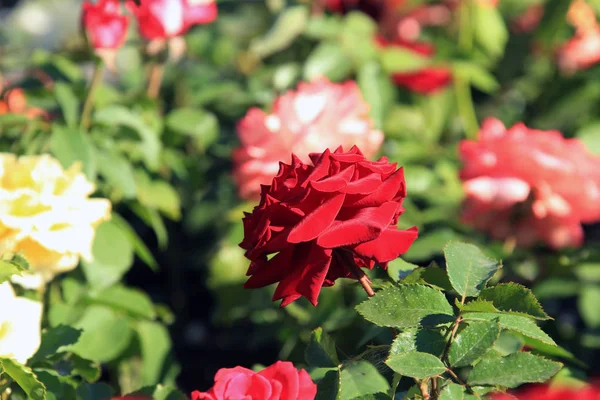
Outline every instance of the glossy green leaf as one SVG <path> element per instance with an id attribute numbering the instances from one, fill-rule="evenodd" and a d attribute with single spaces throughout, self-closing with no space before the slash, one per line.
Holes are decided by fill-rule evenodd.
<path id="1" fill-rule="evenodd" d="M 401 329 L 420 326 L 433 326 L 453 320 L 453 310 L 442 292 L 426 286 L 410 284 L 393 287 L 379 291 L 376 296 L 370 298 L 357 306 L 357 311 L 367 320 L 379 326 L 393 327 Z"/>
<path id="2" fill-rule="evenodd" d="M 162 324 L 156 322 L 146 321 L 139 321 L 135 327 L 140 341 L 142 353 L 142 383 L 145 385 L 151 385 L 159 383 L 161 380 L 165 362 L 171 349 L 171 339 L 167 328 Z"/>
<path id="3" fill-rule="evenodd" d="M 469 321 L 491 321 L 495 319 L 498 319 L 501 328 L 518 332 L 528 337 L 539 340 L 545 343 L 555 345 L 554 340 L 538 327 L 534 320 L 524 316 L 498 313 L 487 313 L 480 312 L 476 313 L 465 313 L 463 316 L 464 319 Z"/>
<path id="4" fill-rule="evenodd" d="M 422 379 L 443 374 L 446 370 L 445 366 L 439 358 L 431 354 L 414 351 L 396 356 L 389 357 L 386 363 L 392 370 L 404 376 L 412 377 L 418 379 Z"/>
<path id="5" fill-rule="evenodd" d="M 480 398 L 472 394 L 469 394 L 464 386 L 454 383 L 450 383 L 444 387 L 440 393 L 439 400 L 475 400 Z"/>
<path id="6" fill-rule="evenodd" d="M 305 361 L 312 367 L 338 367 L 340 363 L 337 353 L 334 340 L 320 327 L 312 331 L 310 341 L 305 351 Z"/>
<path id="7" fill-rule="evenodd" d="M 78 122 L 79 106 L 79 100 L 70 85 L 64 82 L 56 82 L 54 86 L 54 92 L 58 103 L 61 109 L 66 124 L 71 128 L 75 128 Z"/>
<path id="8" fill-rule="evenodd" d="M 40 347 L 33 357 L 28 361 L 32 364 L 47 357 L 65 350 L 65 346 L 75 344 L 78 340 L 82 332 L 81 331 L 70 326 L 60 325 L 59 326 L 47 328 L 42 334 Z"/>
<path id="9" fill-rule="evenodd" d="M 431 60 L 429 58 L 422 55 L 409 49 L 397 46 L 391 46 L 380 50 L 380 58 L 383 68 L 388 74 L 414 71 L 425 67 L 431 64 Z"/>
<path id="10" fill-rule="evenodd" d="M 115 151 L 98 150 L 97 154 L 98 166 L 98 172 L 116 194 L 117 198 L 131 199 L 136 197 L 136 185 L 133 167 L 126 157 Z"/>
<path id="11" fill-rule="evenodd" d="M 482 290 L 479 299 L 491 301 L 498 310 L 509 312 L 513 312 L 526 315 L 541 320 L 551 319 L 543 310 L 539 302 L 529 288 L 513 283 L 504 283 Z"/>
<path id="12" fill-rule="evenodd" d="M 93 261 L 82 261 L 83 271 L 89 284 L 96 288 L 100 289 L 108 287 L 119 281 L 129 269 L 133 262 L 133 247 L 127 236 L 119 226 L 111 221 L 107 221 L 98 226 L 92 249 Z"/>
<path id="13" fill-rule="evenodd" d="M 600 300 L 600 285 L 589 284 L 582 287 L 578 301 L 578 308 L 585 323 L 591 328 L 600 328 L 600 312 L 599 308 Z"/>
<path id="14" fill-rule="evenodd" d="M 468 383 L 472 385 L 497 385 L 510 388 L 516 387 L 524 383 L 541 383 L 546 381 L 556 374 L 561 368 L 562 364 L 525 352 L 514 353 L 502 358 L 489 359 L 485 359 L 475 365 L 468 378 Z"/>
<path id="15" fill-rule="evenodd" d="M 444 252 L 448 276 L 453 287 L 461 296 L 468 297 L 477 296 L 491 278 L 501 266 L 499 262 L 488 257 L 483 254 L 480 249 L 473 245 L 459 242 L 450 242 L 444 247 Z"/>
<path id="16" fill-rule="evenodd" d="M 456 303 L 457 307 L 463 312 L 475 312 L 494 313 L 498 312 L 498 310 L 491 301 L 481 300 L 478 299 L 467 303 L 463 305 L 457 300 Z"/>
<path id="17" fill-rule="evenodd" d="M 362 94 L 365 100 L 369 105 L 369 113 L 374 122 L 375 127 L 379 129 L 383 127 L 384 118 L 386 113 L 393 101 L 395 93 L 392 84 L 387 76 L 376 62 L 371 62 L 362 66 L 358 71 L 357 82 L 360 88 Z"/>
<path id="18" fill-rule="evenodd" d="M 0 358 L 0 372 L 5 373 L 13 379 L 23 390 L 27 394 L 29 399 L 34 400 L 46 400 L 46 389 L 42 383 L 37 378 L 31 369 L 19 363 L 13 359 Z"/>
<path id="19" fill-rule="evenodd" d="M 367 361 L 361 360 L 362 361 L 351 362 L 342 366 L 340 374 L 340 400 L 352 399 L 361 396 L 378 393 L 386 393 L 390 387 L 388 381 L 382 376 L 374 365 Z"/>
<path id="20" fill-rule="evenodd" d="M 276 22 L 266 35 L 254 39 L 250 45 L 250 50 L 260 58 L 266 57 L 289 46 L 306 28 L 309 15 L 309 11 L 307 7 L 303 6 L 290 7 L 280 14 Z"/>
<path id="21" fill-rule="evenodd" d="M 149 296 L 144 292 L 138 289 L 130 288 L 117 284 L 96 293 L 93 293 L 88 296 L 91 303 L 108 306 L 116 311 L 120 311 L 125 312 L 136 318 L 154 319 L 156 315 L 153 304 Z"/>
<path id="22" fill-rule="evenodd" d="M 304 66 L 303 73 L 304 80 L 311 80 L 324 75 L 333 81 L 340 81 L 346 78 L 350 75 L 352 68 L 352 62 L 348 57 L 340 46 L 336 43 L 322 42 L 310 54 Z"/>
<path id="23" fill-rule="evenodd" d="M 486 353 L 494 344 L 499 337 L 500 329 L 499 323 L 495 320 L 490 321 L 472 322 L 457 335 L 451 344 L 448 353 L 448 362 L 454 367 L 462 367 L 470 365 Z"/>
<path id="24" fill-rule="evenodd" d="M 10 279 L 14 275 L 22 275 L 22 273 L 29 270 L 29 265 L 27 261 L 21 256 L 17 254 L 5 253 L 0 260 L 0 284 Z"/>
<path id="25" fill-rule="evenodd" d="M 97 163 L 96 152 L 92 142 L 87 134 L 77 129 L 54 124 L 52 127 L 52 134 L 50 140 L 50 148 L 53 154 L 59 161 L 64 168 L 69 168 L 75 163 L 79 162 L 85 175 L 92 181 L 96 179 Z"/>
<path id="26" fill-rule="evenodd" d="M 119 214 L 113 213 L 112 216 L 112 222 L 118 225 L 122 232 L 128 236 L 128 240 L 133 244 L 136 255 L 147 265 L 153 270 L 156 271 L 158 270 L 158 264 L 153 255 L 151 251 L 147 246 L 143 240 L 139 237 L 137 233 L 131 226 L 128 221 L 123 218 Z"/>
<path id="27" fill-rule="evenodd" d="M 419 329 L 410 328 L 398 333 L 391 346 L 389 354 L 390 357 L 415 351 L 432 354 L 437 357 L 441 356 L 446 346 L 447 341 L 441 333 L 437 330 Z"/>
<path id="28" fill-rule="evenodd" d="M 317 384 L 317 392 L 315 400 L 340 400 L 340 384 L 341 386 L 340 377 L 340 372 L 337 370 L 329 370 L 325 375 Z"/>
<path id="29" fill-rule="evenodd" d="M 133 335 L 133 331 L 128 320 L 123 317 L 109 308 L 103 306 L 93 305 L 88 307 L 80 320 L 74 324 L 75 327 L 84 330 L 79 340 L 75 345 L 70 347 L 70 350 L 84 358 L 95 361 L 102 362 L 107 362 L 115 359 L 126 349 L 130 342 Z"/>
<path id="30" fill-rule="evenodd" d="M 168 128 L 180 134 L 188 136 L 193 139 L 194 143 L 198 148 L 203 150 L 214 142 L 218 138 L 219 130 L 219 122 L 215 115 L 207 111 L 201 109 L 181 108 L 172 111 L 166 118 L 166 124 Z"/>

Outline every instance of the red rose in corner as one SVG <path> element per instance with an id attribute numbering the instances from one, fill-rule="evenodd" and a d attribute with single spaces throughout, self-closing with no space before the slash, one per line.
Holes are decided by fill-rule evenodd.
<path id="1" fill-rule="evenodd" d="M 589 153 L 582 142 L 576 139 L 565 139 L 559 131 L 543 131 L 531 129 L 520 123 L 508 129 L 498 120 L 491 118 L 484 122 L 477 141 L 465 140 L 460 143 L 460 154 L 463 161 L 461 177 L 466 195 L 463 217 L 466 222 L 500 240 L 514 238 L 518 246 L 527 247 L 541 241 L 554 248 L 580 246 L 583 241 L 582 223 L 592 223 L 600 220 L 600 157 Z"/>
<path id="2" fill-rule="evenodd" d="M 501 393 L 491 394 L 491 400 L 576 400 L 600 400 L 600 389 L 592 386 L 576 387 L 554 387 L 546 385 L 536 385 L 510 394 Z"/>
<path id="3" fill-rule="evenodd" d="M 148 40 L 161 39 L 167 39 L 184 34 L 193 25 L 210 23 L 216 19 L 218 11 L 214 0 L 141 0 L 139 5 L 132 0 L 128 0 L 126 4 L 127 8 L 136 16 L 140 33 Z"/>
<path id="4" fill-rule="evenodd" d="M 445 87 L 451 82 L 452 78 L 451 70 L 444 66 L 432 66 L 419 69 L 414 71 L 393 73 L 392 78 L 397 85 L 405 87 L 411 91 L 423 94 L 429 94 L 437 91 Z M 375 39 L 380 47 L 398 47 L 410 51 L 427 58 L 431 58 L 435 53 L 435 48 L 431 45 L 419 42 L 409 42 L 400 40 L 390 41 L 380 36 Z"/>
<path id="5" fill-rule="evenodd" d="M 192 400 L 225 400 L 230 399 L 283 400 L 314 400 L 318 389 L 305 370 L 298 371 L 291 362 L 279 361 L 259 372 L 257 372 L 241 367 L 219 369 L 214 378 L 215 384 L 208 392 L 202 392 L 196 391 L 192 393 Z"/>
<path id="6" fill-rule="evenodd" d="M 383 267 L 406 251 L 417 237 L 417 229 L 398 230 L 396 225 L 403 210 L 402 205 L 406 192 L 403 170 L 383 157 L 375 162 L 367 161 L 358 148 L 354 147 L 345 153 L 340 147 L 334 152 L 314 153 L 310 155 L 313 165 L 306 164 L 293 155 L 291 165 L 281 163 L 279 172 L 270 186 L 263 186 L 259 205 L 244 218 L 244 239 L 240 245 L 251 262 L 247 275 L 251 276 L 245 284 L 245 288 L 258 288 L 279 282 L 273 297 L 273 301 L 282 299 L 282 307 L 304 296 L 315 306 L 322 286 L 332 286 L 337 278 L 351 278 L 356 267 L 372 269 L 377 262 Z"/>
<path id="7" fill-rule="evenodd" d="M 98 0 L 95 4 L 85 1 L 82 6 L 82 23 L 87 33 L 90 43 L 94 49 L 117 49 L 121 47 L 125 41 L 129 22 L 129 18 L 121 13 L 121 6 L 119 0 Z"/>

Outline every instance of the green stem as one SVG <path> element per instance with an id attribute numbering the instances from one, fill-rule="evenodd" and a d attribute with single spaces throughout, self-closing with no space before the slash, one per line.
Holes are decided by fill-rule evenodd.
<path id="1" fill-rule="evenodd" d="M 473 102 L 469 80 L 456 71 L 454 75 L 455 89 L 459 114 L 463 124 L 467 138 L 471 139 L 475 139 L 479 130 L 479 126 Z M 472 52 L 473 46 L 473 36 L 472 15 L 473 9 L 472 0 L 462 0 L 459 7 L 459 28 L 458 47 L 463 56 L 467 56 Z"/>
<path id="2" fill-rule="evenodd" d="M 86 98 L 82 112 L 80 126 L 82 130 L 86 130 L 90 127 L 90 122 L 91 114 L 93 107 L 95 91 L 101 82 L 103 78 L 104 72 L 104 65 L 101 60 L 98 60 L 95 65 L 95 67 Z"/>

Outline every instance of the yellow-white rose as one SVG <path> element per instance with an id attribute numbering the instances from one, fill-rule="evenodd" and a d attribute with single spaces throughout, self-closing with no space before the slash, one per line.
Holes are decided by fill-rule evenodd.
<path id="1" fill-rule="evenodd" d="M 10 283 L 6 282 L 0 285 L 0 358 L 12 358 L 23 364 L 38 350 L 41 340 L 41 336 L 40 332 L 42 313 L 42 304 L 36 301 L 21 297 L 16 296 Z"/>
<path id="2" fill-rule="evenodd" d="M 0 254 L 7 252 L 22 253 L 30 264 L 32 274 L 24 277 L 16 277 L 15 282 L 29 288 L 36 288 L 53 279 L 54 275 L 74 269 L 82 256 L 86 260 L 92 259 L 91 251 L 96 225 L 110 218 L 111 204 L 107 199 L 90 199 L 89 195 L 94 191 L 94 187 L 81 171 L 81 166 L 77 163 L 65 171 L 57 160 L 48 155 L 16 157 L 12 154 L 0 153 Z"/>

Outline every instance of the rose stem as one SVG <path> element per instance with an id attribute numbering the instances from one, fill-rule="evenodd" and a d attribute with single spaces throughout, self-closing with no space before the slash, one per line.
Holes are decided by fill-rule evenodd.
<path id="1" fill-rule="evenodd" d="M 152 99 L 156 99 L 159 94 L 164 72 L 164 68 L 162 64 L 156 63 L 152 65 L 150 72 L 147 93 L 148 97 Z"/>
<path id="2" fill-rule="evenodd" d="M 99 58 L 96 62 L 95 67 L 83 108 L 80 121 L 80 127 L 85 130 L 89 129 L 91 113 L 93 107 L 94 97 L 95 92 L 98 86 L 102 80 L 104 73 L 104 64 Z"/>
<path id="3" fill-rule="evenodd" d="M 360 283 L 365 291 L 369 297 L 373 297 L 375 294 L 371 286 L 371 282 L 369 278 L 355 263 L 353 259 L 349 254 L 344 251 L 339 252 L 339 253 L 344 264 L 350 271 Z"/>

